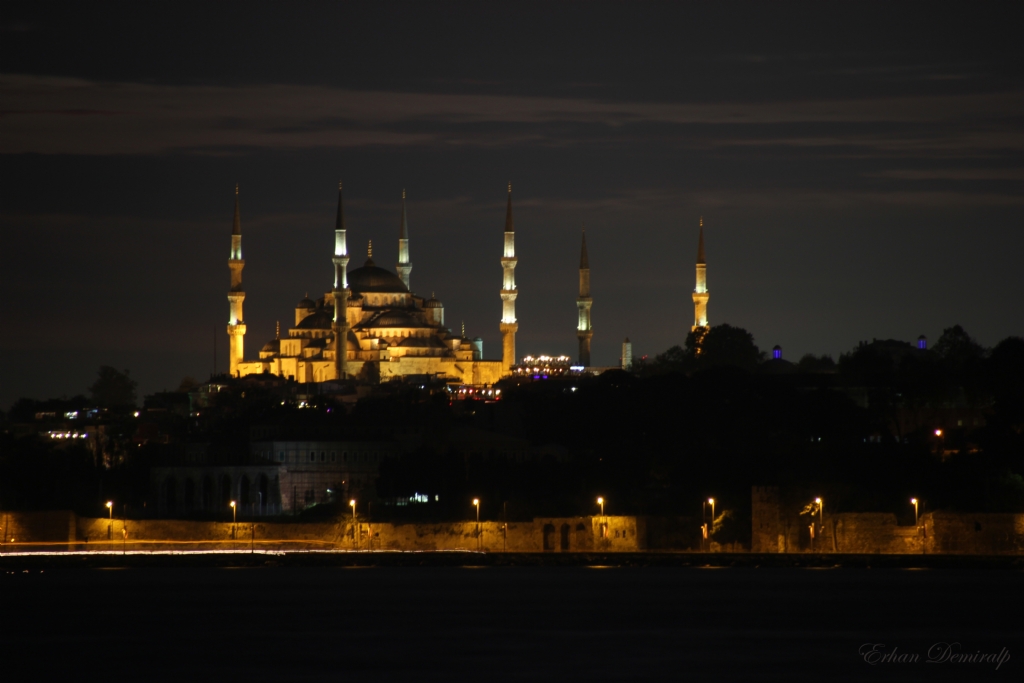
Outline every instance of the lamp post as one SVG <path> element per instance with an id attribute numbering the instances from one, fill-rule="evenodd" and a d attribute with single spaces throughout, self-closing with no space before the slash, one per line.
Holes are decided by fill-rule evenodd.
<path id="1" fill-rule="evenodd" d="M 351 499 L 349 504 L 352 509 L 352 517 L 353 531 L 354 547 L 358 550 L 358 529 L 356 526 L 356 499 Z"/>
<path id="2" fill-rule="evenodd" d="M 233 500 L 229 502 L 233 513 L 232 539 L 236 539 L 237 510 L 236 501 Z"/>
<path id="3" fill-rule="evenodd" d="M 918 516 L 919 509 L 919 505 L 918 500 L 915 496 L 915 498 L 911 498 L 910 502 L 913 504 L 915 512 L 915 527 L 919 529 L 919 514 Z"/>
<path id="4" fill-rule="evenodd" d="M 109 514 L 108 533 L 108 540 L 113 540 L 112 533 L 112 519 L 113 501 L 107 501 L 106 506 L 108 509 Z"/>
<path id="5" fill-rule="evenodd" d="M 707 505 L 707 501 L 702 501 L 702 515 L 701 538 L 701 552 L 705 551 L 705 540 L 707 536 L 707 521 L 706 517 Z"/>
<path id="6" fill-rule="evenodd" d="M 603 518 L 604 516 L 604 509 L 605 501 L 603 497 L 598 497 L 596 502 L 597 502 L 600 507 L 600 513 Z"/>
<path id="7" fill-rule="evenodd" d="M 474 498 L 472 502 L 475 508 L 476 514 L 476 530 L 478 550 L 481 544 L 480 533 L 480 502 L 479 498 Z"/>
<path id="8" fill-rule="evenodd" d="M 708 532 L 708 548 L 710 552 L 711 534 L 713 534 L 715 521 L 715 498 L 709 498 L 708 501 L 711 507 L 711 515 L 710 526 Z"/>

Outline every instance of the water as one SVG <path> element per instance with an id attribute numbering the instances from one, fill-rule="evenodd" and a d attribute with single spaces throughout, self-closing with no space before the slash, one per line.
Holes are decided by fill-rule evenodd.
<path id="1" fill-rule="evenodd" d="M 1023 573 L 1012 571 L 708 568 L 471 567 L 403 567 L 347 568 L 289 566 L 260 568 L 196 568 L 58 569 L 0 576 L 5 672 L 26 671 L 8 680 L 50 680 L 64 675 L 110 681 L 200 680 L 205 681 L 563 681 L 572 680 L 729 681 L 994 680 L 1020 677 L 1024 640 L 1017 622 L 1024 606 Z M 958 640 L 966 652 L 1008 650 L 1011 658 L 996 671 L 994 664 L 924 664 L 930 645 Z M 867 664 L 857 651 L 866 643 L 881 643 L 890 652 L 921 654 L 919 664 Z"/>

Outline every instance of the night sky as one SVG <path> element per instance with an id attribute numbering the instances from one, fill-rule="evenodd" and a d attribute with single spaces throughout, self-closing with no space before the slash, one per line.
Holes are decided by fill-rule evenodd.
<path id="1" fill-rule="evenodd" d="M 370 238 L 378 266 L 395 267 L 402 188 L 408 191 L 413 291 L 444 301 L 448 326 L 484 338 L 485 358 L 500 358 L 500 262 L 507 181 L 512 180 L 517 235 L 518 353 L 574 353 L 580 230 L 586 224 L 593 289 L 594 364 L 616 365 L 624 336 L 633 339 L 635 355 L 655 354 L 684 341 L 691 324 L 698 218 L 705 218 L 710 321 L 748 328 L 763 350 L 780 343 L 791 361 L 808 352 L 836 356 L 866 339 L 938 337 L 944 327 L 961 324 L 985 346 L 1024 332 L 1022 258 L 1024 203 L 1024 59 L 1013 5 L 815 4 L 379 4 L 247 4 L 3 5 L 0 9 L 0 283 L 0 403 L 85 392 L 101 363 L 132 370 L 143 393 L 176 388 L 182 378 L 210 376 L 215 333 L 219 370 L 227 368 L 228 255 L 235 182 L 241 184 L 247 357 L 291 322 L 297 300 L 329 291 L 337 182 L 344 180 L 351 268 L 361 266 Z"/>

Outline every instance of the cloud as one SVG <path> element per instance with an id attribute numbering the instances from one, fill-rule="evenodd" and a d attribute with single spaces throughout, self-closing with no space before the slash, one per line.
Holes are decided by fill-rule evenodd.
<path id="1" fill-rule="evenodd" d="M 66 78 L 2 75 L 0 83 L 6 99 L 0 115 L 0 153 L 107 155 L 226 152 L 266 149 L 295 149 L 382 146 L 571 144 L 576 139 L 590 141 L 595 131 L 628 131 L 640 125 L 683 126 L 776 126 L 798 124 L 910 124 L 942 127 L 954 143 L 943 143 L 943 137 L 837 135 L 776 139 L 770 134 L 732 141 L 734 145 L 783 145 L 813 147 L 848 144 L 911 152 L 936 144 L 959 148 L 980 144 L 985 148 L 1022 146 L 1020 134 L 1007 138 L 999 121 L 1024 109 L 1024 93 L 1013 92 L 963 95 L 733 103 L 616 102 L 584 99 L 491 95 L 358 91 L 315 85 L 198 86 L 100 82 Z M 948 130 L 969 121 L 974 127 L 959 134 Z M 976 132 L 979 122 L 990 122 L 994 130 Z"/>

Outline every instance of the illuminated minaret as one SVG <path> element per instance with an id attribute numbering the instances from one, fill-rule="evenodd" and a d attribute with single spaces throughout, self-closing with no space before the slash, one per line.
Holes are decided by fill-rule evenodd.
<path id="1" fill-rule="evenodd" d="M 582 243 L 579 274 L 579 296 L 577 303 L 579 316 L 578 323 L 579 356 L 578 361 L 579 365 L 586 367 L 591 366 L 591 341 L 593 334 L 591 323 L 591 313 L 592 299 L 590 295 L 590 273 L 585 233 L 584 229 L 582 237 Z"/>
<path id="2" fill-rule="evenodd" d="M 346 241 L 346 228 L 343 210 L 342 183 L 339 182 L 338 206 L 337 211 L 335 233 L 335 247 L 333 259 L 335 274 L 333 290 L 334 302 L 334 317 L 332 326 L 334 337 L 334 347 L 336 374 L 336 379 L 345 379 L 347 372 L 347 340 L 349 329 L 347 316 L 348 302 L 350 293 L 347 281 L 347 267 L 349 260 Z"/>
<path id="3" fill-rule="evenodd" d="M 515 337 L 518 327 L 515 314 L 515 303 L 517 293 L 514 276 L 514 272 L 517 262 L 514 245 L 514 229 L 511 196 L 511 181 L 508 185 L 507 213 L 504 234 L 504 249 L 501 261 L 503 269 L 503 284 L 501 292 L 501 298 L 503 302 L 503 311 L 500 326 L 502 337 L 503 354 L 502 361 L 506 369 L 510 369 L 516 363 L 515 346 Z"/>
<path id="4" fill-rule="evenodd" d="M 235 193 L 236 197 L 231 242 L 231 249 L 228 263 L 231 275 L 230 288 L 227 298 L 229 302 L 229 323 L 227 327 L 227 332 L 229 336 L 229 372 L 231 376 L 238 376 L 238 365 L 244 358 L 244 337 L 246 330 L 243 314 L 243 303 L 245 296 L 242 284 L 242 272 L 245 264 L 242 256 L 239 199 L 239 188 L 236 183 Z"/>
<path id="5" fill-rule="evenodd" d="M 694 324 L 692 330 L 708 329 L 707 306 L 709 295 L 706 280 L 706 264 L 702 217 L 701 217 L 697 260 L 696 267 L 696 285 L 693 293 L 694 311 Z"/>
<path id="6" fill-rule="evenodd" d="M 396 266 L 396 270 L 406 287 L 411 291 L 410 284 L 410 274 L 413 266 L 409 260 L 409 245 L 406 206 L 406 193 L 404 189 L 402 191 L 402 209 L 399 244 L 399 258 Z"/>

